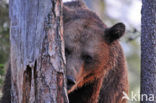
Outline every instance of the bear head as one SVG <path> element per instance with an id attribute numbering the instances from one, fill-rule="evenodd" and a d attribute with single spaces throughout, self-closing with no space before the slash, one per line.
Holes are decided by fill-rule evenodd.
<path id="1" fill-rule="evenodd" d="M 118 43 L 118 41 L 120 37 L 122 37 L 125 31 L 125 25 L 122 23 L 118 23 L 113 26 L 109 28 L 105 25 L 99 17 L 93 12 L 89 10 L 85 7 L 83 3 L 76 2 L 80 5 L 77 5 L 73 7 L 74 4 L 71 5 L 65 4 L 63 9 L 64 33 L 65 47 L 66 63 L 66 69 L 68 93 L 69 93 L 76 89 L 77 88 L 81 88 L 83 85 L 91 83 L 92 81 L 102 77 L 106 74 L 107 70 L 111 64 L 110 61 L 110 56 L 111 56 L 110 52 L 114 52 L 110 49 L 111 45 L 119 44 Z"/>

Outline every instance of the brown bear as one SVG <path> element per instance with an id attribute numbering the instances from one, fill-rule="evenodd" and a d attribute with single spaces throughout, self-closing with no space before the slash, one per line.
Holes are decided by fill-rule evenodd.
<path id="1" fill-rule="evenodd" d="M 66 66 L 67 76 L 68 94 L 70 103 L 126 103 L 125 99 L 122 100 L 123 92 L 128 93 L 128 89 L 127 70 L 125 60 L 122 49 L 120 45 L 118 40 L 124 34 L 125 30 L 125 24 L 119 23 L 109 28 L 102 22 L 96 14 L 88 9 L 83 2 L 79 1 L 69 2 L 64 4 L 63 11 L 64 31 L 65 47 L 65 51 L 67 64 Z M 1 103 L 11 103 L 10 89 L 11 87 L 11 81 L 10 77 L 11 77 L 10 69 L 9 67 L 6 77 L 5 84 L 3 90 L 3 94 L 4 94 L 2 98 Z"/>
<path id="2" fill-rule="evenodd" d="M 77 1 L 69 2 L 64 4 L 63 14 L 64 18 L 64 29 L 65 51 L 67 64 L 66 65 L 67 73 L 67 78 L 68 94 L 70 103 L 126 103 L 126 99 L 122 99 L 123 95 L 123 92 L 128 93 L 128 85 L 127 72 L 126 63 L 122 48 L 119 43 L 119 38 L 122 37 L 125 32 L 125 24 L 119 23 L 109 28 L 108 28 L 96 14 L 88 9 L 83 2 Z"/>

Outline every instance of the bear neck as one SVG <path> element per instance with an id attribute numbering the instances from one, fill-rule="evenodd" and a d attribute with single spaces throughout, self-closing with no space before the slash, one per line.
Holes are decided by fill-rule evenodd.
<path id="1" fill-rule="evenodd" d="M 97 79 L 90 83 L 85 85 L 80 88 L 78 88 L 78 89 L 74 91 L 69 94 L 68 93 L 69 100 L 70 102 L 68 103 L 96 103 L 98 102 L 99 92 L 100 94 L 100 89 L 102 85 L 102 79 L 100 78 L 101 79 Z"/>

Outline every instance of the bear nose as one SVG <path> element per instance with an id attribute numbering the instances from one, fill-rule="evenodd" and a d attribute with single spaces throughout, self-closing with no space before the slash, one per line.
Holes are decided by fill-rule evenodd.
<path id="1" fill-rule="evenodd" d="M 71 76 L 67 75 L 67 87 L 68 91 L 75 83 L 76 85 L 76 83 L 75 79 Z"/>

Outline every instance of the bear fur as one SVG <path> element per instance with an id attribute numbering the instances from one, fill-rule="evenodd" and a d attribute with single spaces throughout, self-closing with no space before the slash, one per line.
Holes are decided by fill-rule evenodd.
<path id="1" fill-rule="evenodd" d="M 122 48 L 119 43 L 119 38 L 122 37 L 125 32 L 125 24 L 119 23 L 109 28 L 108 28 L 96 14 L 88 9 L 83 2 L 77 1 L 72 2 L 68 2 L 64 4 L 63 14 L 64 22 L 64 30 L 65 50 L 67 65 L 66 63 L 68 94 L 70 103 L 126 103 L 125 99 L 122 100 L 123 92 L 128 93 L 128 85 L 127 72 L 126 63 Z"/>
<path id="2" fill-rule="evenodd" d="M 122 48 L 119 43 L 119 38 L 122 37 L 125 31 L 125 27 L 123 23 L 119 23 L 109 28 L 108 28 L 96 14 L 88 9 L 83 2 L 79 1 L 69 2 L 64 4 L 63 11 L 64 33 L 65 47 L 66 61 L 66 69 L 68 92 L 69 102 L 72 103 L 126 103 L 125 99 L 122 100 L 123 92 L 128 93 L 128 86 L 127 71 L 125 58 L 123 53 Z M 11 90 L 11 72 L 9 67 L 7 72 L 6 79 L 4 85 L 3 92 L 3 96 L 0 103 L 11 103 L 10 88 Z"/>

